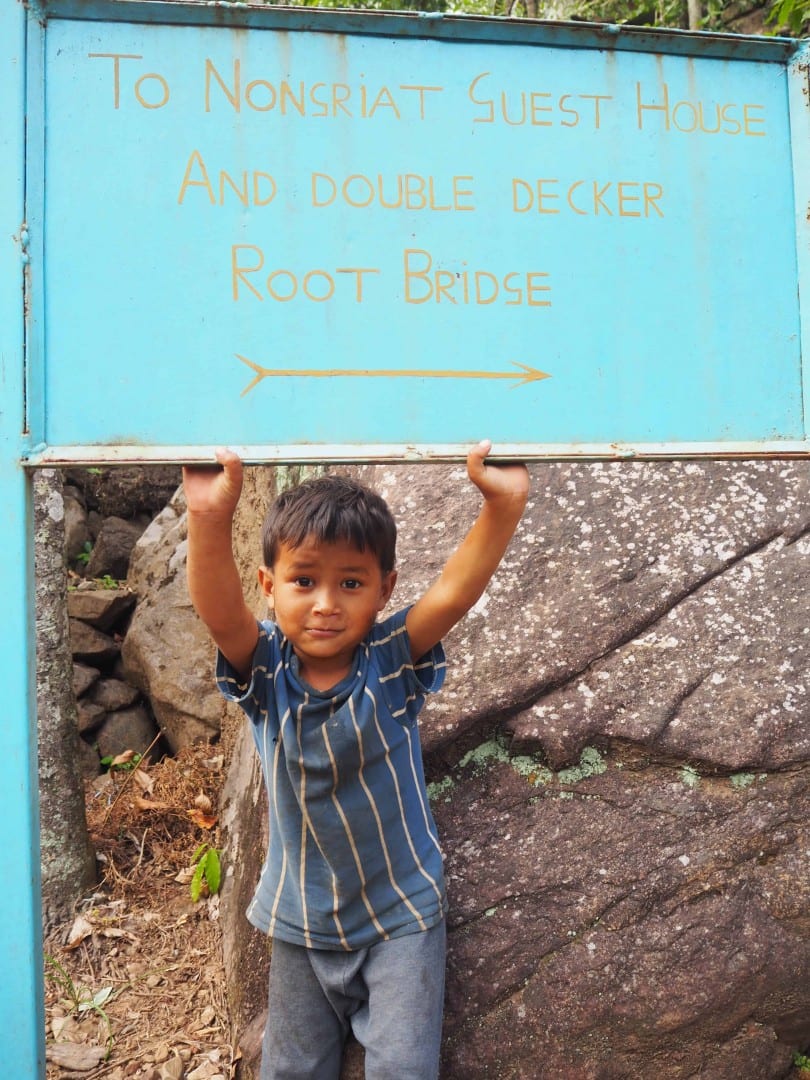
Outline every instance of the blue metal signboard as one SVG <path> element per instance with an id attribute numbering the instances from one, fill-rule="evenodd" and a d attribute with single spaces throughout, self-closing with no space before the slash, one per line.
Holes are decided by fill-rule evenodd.
<path id="1" fill-rule="evenodd" d="M 293 458 L 455 456 L 485 431 L 500 447 L 528 457 L 802 451 L 806 444 L 802 368 L 807 345 L 797 281 L 806 292 L 807 178 L 794 175 L 795 144 L 808 141 L 808 103 L 790 84 L 807 85 L 807 65 L 790 42 L 495 23 L 491 20 L 437 19 L 151 4 L 73 4 L 45 3 L 44 22 L 30 25 L 42 56 L 41 101 L 32 101 L 48 138 L 29 148 L 30 192 L 40 185 L 48 197 L 30 206 L 30 226 L 45 251 L 42 288 L 30 298 L 43 333 L 38 345 L 46 458 L 69 458 L 79 446 L 96 458 L 169 457 L 220 441 L 245 448 L 249 456 Z"/>

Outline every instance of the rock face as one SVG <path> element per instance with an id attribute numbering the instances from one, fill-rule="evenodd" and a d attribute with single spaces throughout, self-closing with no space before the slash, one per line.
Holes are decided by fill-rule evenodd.
<path id="1" fill-rule="evenodd" d="M 147 528 L 134 548 L 127 582 L 139 596 L 139 602 L 122 647 L 122 656 L 125 678 L 147 695 L 161 730 L 175 751 L 196 741 L 209 741 L 219 735 L 225 713 L 224 703 L 213 689 L 212 678 L 214 651 L 204 627 L 195 616 L 187 594 L 185 570 L 185 518 L 182 492 L 178 491 L 166 507 Z"/>
<path id="2" fill-rule="evenodd" d="M 491 731 L 493 716 L 501 716 L 521 748 L 541 748 L 555 767 L 577 762 L 582 748 L 595 736 L 622 739 L 730 769 L 807 760 L 806 661 L 810 637 L 805 631 L 807 610 L 801 575 L 808 551 L 808 471 L 799 465 L 760 463 L 537 465 L 529 508 L 503 564 L 483 599 L 450 638 L 451 672 L 446 688 L 429 710 L 425 725 L 426 748 L 452 760 L 477 729 Z M 388 495 L 401 526 L 400 562 L 407 581 L 398 601 L 417 595 L 443 562 L 463 522 L 472 518 L 477 500 L 458 473 L 436 470 L 382 470 L 381 493 Z"/>
<path id="3" fill-rule="evenodd" d="M 450 666 L 445 690 L 423 712 L 422 731 L 434 810 L 446 853 L 451 910 L 443 1080 L 555 1080 L 706 1076 L 716 1080 L 765 1080 L 786 1075 L 793 1052 L 810 1044 L 810 900 L 808 626 L 805 582 L 810 546 L 809 468 L 803 462 L 536 464 L 530 505 L 506 558 L 482 600 L 445 642 Z M 459 467 L 366 466 L 349 468 L 387 497 L 400 526 L 398 606 L 411 601 L 427 587 L 475 515 L 479 497 Z M 234 973 L 237 1024 L 254 1044 L 266 999 L 264 950 L 242 914 L 261 856 L 263 824 L 257 770 L 242 766 L 225 812 L 240 849 L 230 864 L 222 908 L 248 958 Z M 256 574 L 258 529 L 275 473 L 259 469 L 249 475 L 236 540 L 246 583 Z M 161 664 L 187 647 L 179 629 L 161 637 Z M 204 668 L 196 689 L 203 712 L 216 697 Z M 177 587 L 177 614 L 193 621 Z M 245 1053 L 244 1076 L 258 1075 Z M 363 1075 L 355 1060 L 343 1077 Z"/>
<path id="4" fill-rule="evenodd" d="M 801 776 L 766 773 L 707 779 L 690 769 L 651 763 L 625 748 L 586 752 L 581 766 L 550 774 L 530 757 L 511 757 L 502 743 L 479 747 L 433 802 L 439 827 L 446 839 L 452 903 L 444 1075 L 512 1077 L 784 1076 L 794 1049 L 807 1043 L 810 888 L 807 879 L 807 784 Z"/>

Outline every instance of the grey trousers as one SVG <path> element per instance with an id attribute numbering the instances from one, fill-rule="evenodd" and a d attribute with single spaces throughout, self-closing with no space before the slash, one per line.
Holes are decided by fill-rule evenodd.
<path id="1" fill-rule="evenodd" d="M 446 942 L 446 926 L 444 920 L 429 930 L 387 940 L 355 952 L 309 949 L 274 939 L 272 946 L 268 1018 L 263 1043 L 260 1080 L 339 1080 L 344 1042 L 350 1030 L 365 1049 L 365 1080 L 437 1080 L 443 1007 Z"/>

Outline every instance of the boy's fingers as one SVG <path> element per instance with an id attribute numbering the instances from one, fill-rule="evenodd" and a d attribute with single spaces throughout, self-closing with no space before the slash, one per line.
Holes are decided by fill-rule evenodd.
<path id="1" fill-rule="evenodd" d="M 227 509 L 235 507 L 240 496 L 243 482 L 243 466 L 240 457 L 230 449 L 216 449 L 215 454 L 216 461 L 211 463 L 187 465 L 183 465 L 183 480 L 187 496 L 190 500 L 190 505 L 197 509 Z"/>
<path id="2" fill-rule="evenodd" d="M 217 464 L 204 462 L 184 464 L 182 467 L 185 472 L 213 470 L 220 466 L 225 467 L 242 466 L 241 458 L 234 451 L 224 448 L 217 448 L 214 454 Z"/>
<path id="3" fill-rule="evenodd" d="M 483 440 L 478 443 L 468 452 L 467 463 L 468 474 L 471 480 L 475 483 L 483 476 L 485 469 L 485 458 L 492 448 L 492 444 L 490 440 Z"/>
<path id="4" fill-rule="evenodd" d="M 215 456 L 218 463 L 227 469 L 237 469 L 241 472 L 242 464 L 241 458 L 232 450 L 228 448 L 218 448 L 215 452 Z"/>
<path id="5" fill-rule="evenodd" d="M 487 497 L 499 495 L 526 494 L 529 489 L 529 476 L 525 465 L 494 462 L 487 465 L 485 459 L 492 449 L 491 440 L 482 440 L 469 451 L 467 461 L 468 475 L 471 481 Z"/>
<path id="6" fill-rule="evenodd" d="M 243 465 L 241 459 L 233 450 L 226 448 L 218 448 L 215 453 L 217 462 L 221 465 L 225 473 L 226 479 L 231 486 L 235 488 L 241 488 L 243 473 Z"/>

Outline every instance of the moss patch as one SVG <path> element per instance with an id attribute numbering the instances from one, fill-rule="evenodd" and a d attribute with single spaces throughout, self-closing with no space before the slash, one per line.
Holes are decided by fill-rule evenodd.
<path id="1" fill-rule="evenodd" d="M 581 754 L 579 765 L 562 770 L 556 774 L 557 781 L 562 784 L 569 785 L 578 783 L 593 776 L 600 775 L 607 771 L 607 764 L 598 750 L 592 747 L 585 747 Z"/>
<path id="2" fill-rule="evenodd" d="M 448 776 L 440 781 L 433 782 L 427 785 L 426 788 L 430 802 L 434 802 L 443 797 L 449 802 L 451 790 L 455 787 L 455 782 L 452 776 Z"/>
<path id="3" fill-rule="evenodd" d="M 464 755 L 459 764 L 462 769 L 471 765 L 475 768 L 479 768 L 493 761 L 508 763 L 510 759 L 505 740 L 500 735 L 474 748 Z"/>
<path id="4" fill-rule="evenodd" d="M 527 782 L 536 787 L 552 785 L 555 781 L 561 785 L 570 786 L 607 771 L 607 762 L 595 747 L 585 747 L 581 754 L 579 764 L 562 770 L 556 773 L 541 762 L 539 755 L 522 755 L 510 756 L 506 740 L 499 735 L 468 752 L 459 763 L 460 770 L 471 766 L 478 771 L 494 762 L 508 764 Z M 449 789 L 448 779 L 438 784 L 431 785 L 429 791 L 438 793 Z"/>
<path id="5" fill-rule="evenodd" d="M 737 790 L 744 790 L 756 781 L 756 777 L 754 774 L 742 772 L 737 774 L 731 775 L 729 779 L 732 787 Z"/>
<path id="6" fill-rule="evenodd" d="M 697 770 L 689 766 L 684 766 L 680 771 L 679 776 L 683 785 L 691 789 L 695 789 L 699 786 L 701 778 Z"/>

